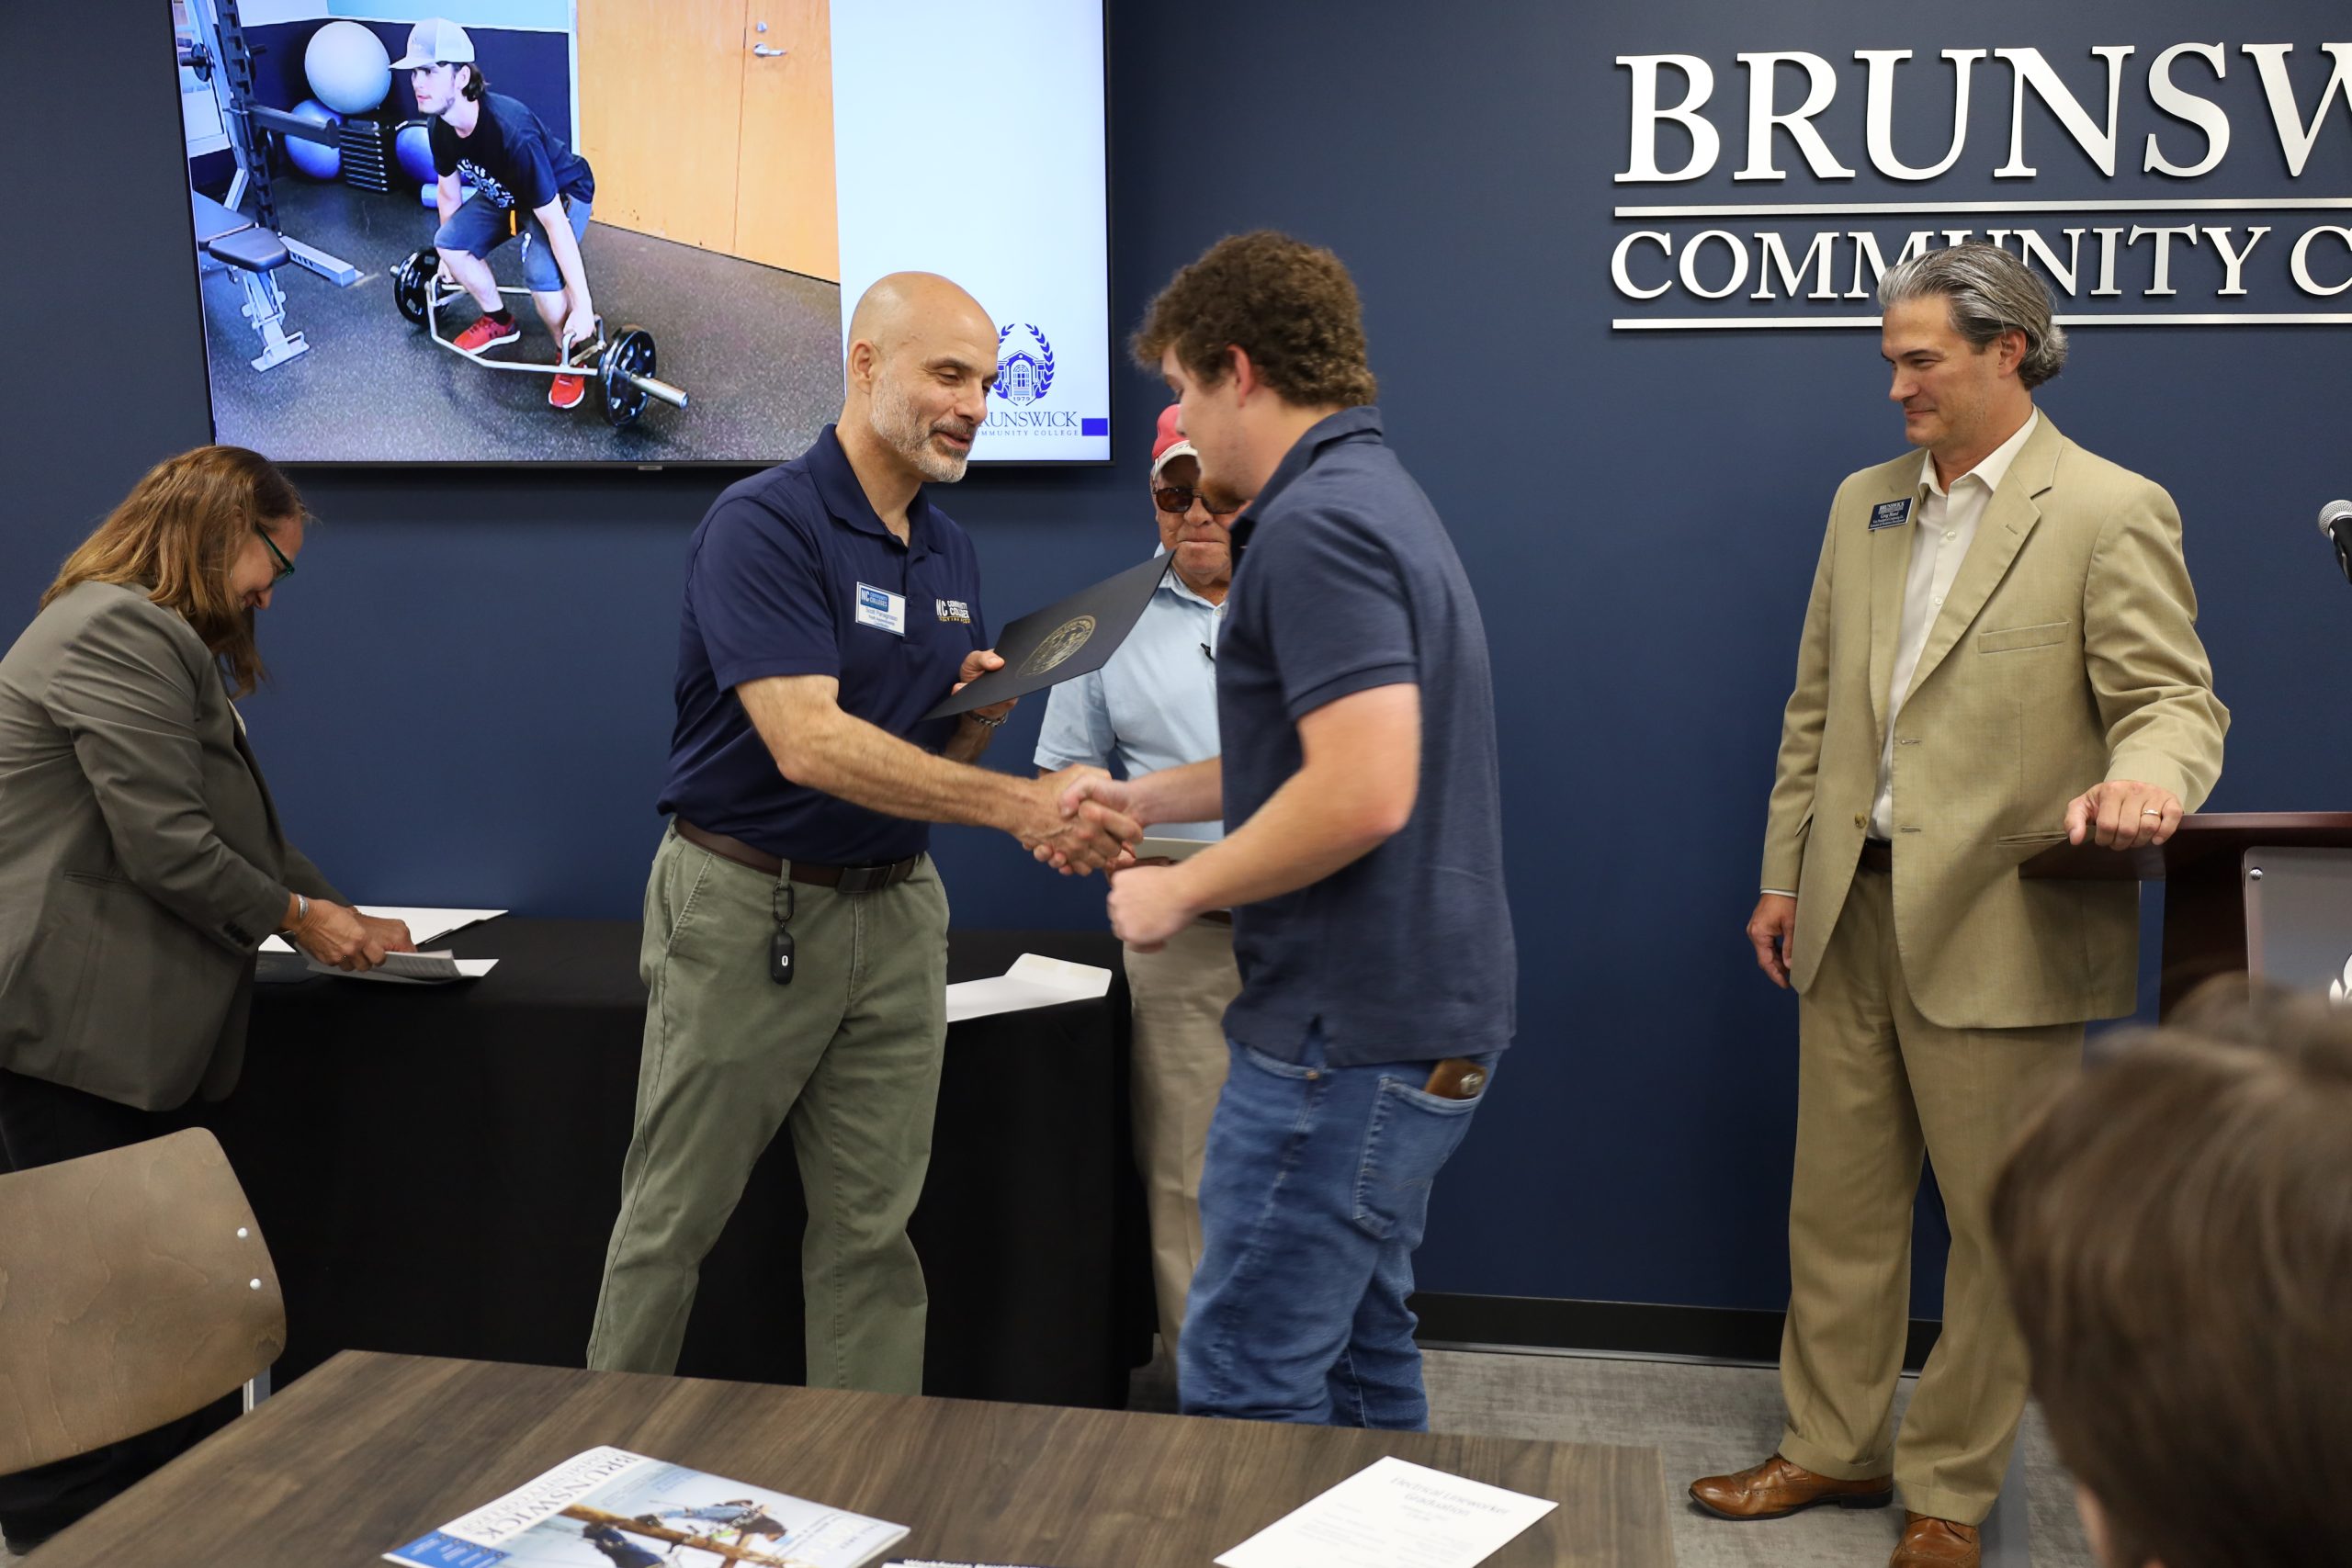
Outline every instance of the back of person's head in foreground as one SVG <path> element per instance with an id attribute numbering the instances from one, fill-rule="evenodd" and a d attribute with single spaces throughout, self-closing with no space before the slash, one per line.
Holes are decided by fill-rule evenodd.
<path id="1" fill-rule="evenodd" d="M 2173 1027 L 2125 1037 L 2028 1126 L 1994 1192 L 1994 1231 L 2057 1449 L 2079 1482 L 2084 1516 L 2104 1568 L 2324 1568 L 2352 1564 L 2345 1497 L 2352 1494 L 2352 1020 L 2314 998 L 2206 996 Z"/>

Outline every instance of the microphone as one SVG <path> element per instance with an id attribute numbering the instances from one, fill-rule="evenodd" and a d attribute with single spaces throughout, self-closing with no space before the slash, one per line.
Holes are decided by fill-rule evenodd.
<path id="1" fill-rule="evenodd" d="M 2348 581 L 2352 581 L 2352 501 L 2337 500 L 2329 502 L 2321 509 L 2317 522 L 2319 531 L 2333 543 L 2338 563 Z"/>

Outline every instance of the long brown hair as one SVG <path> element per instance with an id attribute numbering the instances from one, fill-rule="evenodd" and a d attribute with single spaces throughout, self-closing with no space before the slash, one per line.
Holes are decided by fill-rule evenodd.
<path id="1" fill-rule="evenodd" d="M 153 602 L 182 614 L 216 658 L 233 695 L 243 695 L 267 676 L 254 638 L 253 613 L 236 601 L 228 584 L 232 563 L 254 528 L 308 517 L 300 492 L 273 462 L 249 448 L 208 445 L 166 459 L 149 471 L 90 536 L 69 556 L 40 601 L 43 608 L 79 582 L 95 581 L 143 587 Z"/>

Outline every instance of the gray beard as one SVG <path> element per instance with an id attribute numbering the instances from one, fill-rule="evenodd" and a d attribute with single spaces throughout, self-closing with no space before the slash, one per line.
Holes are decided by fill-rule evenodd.
<path id="1" fill-rule="evenodd" d="M 944 456 L 929 446 L 931 429 L 909 398 L 905 398 L 886 381 L 876 387 L 869 406 L 869 422 L 874 434 L 892 449 L 899 453 L 929 482 L 956 483 L 965 476 L 969 456 Z"/>

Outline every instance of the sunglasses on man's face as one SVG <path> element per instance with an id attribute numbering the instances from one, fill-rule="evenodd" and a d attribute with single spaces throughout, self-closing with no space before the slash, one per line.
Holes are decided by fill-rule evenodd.
<path id="1" fill-rule="evenodd" d="M 1238 506 L 1221 509 L 1206 499 L 1205 493 L 1197 487 L 1178 485 L 1157 487 L 1153 490 L 1154 502 L 1159 510 L 1180 516 L 1189 512 L 1196 500 L 1200 501 L 1213 517 L 1221 518 L 1232 515 L 1242 509 Z"/>

